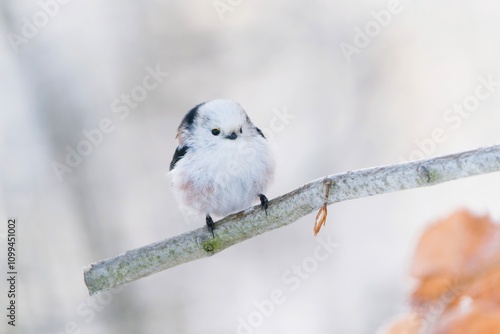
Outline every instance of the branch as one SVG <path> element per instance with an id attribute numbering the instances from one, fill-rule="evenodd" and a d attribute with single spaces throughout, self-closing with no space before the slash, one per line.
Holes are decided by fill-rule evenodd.
<path id="1" fill-rule="evenodd" d="M 263 233 L 285 226 L 322 207 L 325 201 L 326 183 L 332 184 L 328 204 L 358 198 L 402 190 L 427 186 L 471 176 L 500 171 L 500 145 L 430 159 L 353 171 L 329 176 L 311 182 L 295 190 L 269 201 L 268 215 L 257 206 L 225 218 L 216 223 L 215 238 L 210 235 L 205 226 L 181 235 L 126 252 L 120 255 L 91 264 L 84 271 L 85 282 L 91 294 L 118 286 L 184 263 L 213 255 L 233 245 Z"/>

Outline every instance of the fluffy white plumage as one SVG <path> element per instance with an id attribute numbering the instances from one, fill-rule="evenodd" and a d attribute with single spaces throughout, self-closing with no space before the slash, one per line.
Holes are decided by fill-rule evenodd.
<path id="1" fill-rule="evenodd" d="M 262 133 L 252 122 L 240 105 L 230 100 L 218 99 L 198 105 L 185 116 L 179 127 L 177 138 L 178 145 L 170 167 L 170 172 L 173 188 L 182 205 L 189 207 L 207 216 L 207 224 L 211 215 L 223 216 L 243 210 L 251 206 L 260 197 L 262 201 L 267 200 L 263 194 L 273 175 L 274 165 L 270 145 Z"/>

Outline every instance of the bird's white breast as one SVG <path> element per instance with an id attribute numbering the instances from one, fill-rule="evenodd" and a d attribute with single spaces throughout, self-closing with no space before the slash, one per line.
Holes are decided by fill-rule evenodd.
<path id="1" fill-rule="evenodd" d="M 177 164 L 176 168 L 171 171 L 173 187 L 184 205 L 191 207 L 204 214 L 223 216 L 246 209 L 256 201 L 258 195 L 263 193 L 272 176 L 274 167 L 268 142 L 262 137 L 253 137 L 249 139 L 239 138 L 235 141 L 230 140 L 210 149 L 199 150 L 191 149 L 186 154 Z"/>

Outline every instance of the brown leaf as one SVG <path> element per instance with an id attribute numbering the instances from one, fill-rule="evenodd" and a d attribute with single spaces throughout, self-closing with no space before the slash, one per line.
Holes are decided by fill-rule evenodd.
<path id="1" fill-rule="evenodd" d="M 500 308 L 498 305 L 494 305 L 482 302 L 483 303 L 476 303 L 472 305 L 470 310 L 464 312 L 461 310 L 457 309 L 454 314 L 450 314 L 439 322 L 438 327 L 435 333 L 438 334 L 467 334 L 476 333 L 480 334 L 485 333 L 500 333 Z"/>
<path id="2" fill-rule="evenodd" d="M 438 221 L 427 228 L 419 241 L 413 260 L 411 272 L 414 277 L 420 278 L 438 275 L 452 276 L 456 278 L 465 277 L 473 274 L 492 261 L 492 256 L 500 251 L 498 239 L 500 230 L 487 216 L 476 216 L 465 210 L 460 210 L 446 218 Z"/>
<path id="3" fill-rule="evenodd" d="M 463 295 L 467 298 L 471 299 L 475 302 L 479 302 L 479 301 L 491 303 L 498 305 L 500 309 L 500 263 L 495 263 L 495 266 L 494 266 L 477 276 L 470 285 L 468 288 L 463 291 Z"/>
<path id="4" fill-rule="evenodd" d="M 327 204 L 325 203 L 321 208 L 316 216 L 315 223 L 313 231 L 314 231 L 314 236 L 317 236 L 321 229 L 326 223 L 328 213 L 327 210 Z"/>
<path id="5" fill-rule="evenodd" d="M 422 278 L 411 295 L 411 303 L 414 308 L 422 309 L 426 309 L 428 304 L 439 303 L 444 307 L 451 303 L 460 297 L 464 290 L 465 282 L 458 282 L 452 277 L 443 275 Z"/>
<path id="6" fill-rule="evenodd" d="M 332 181 L 326 178 L 325 183 L 325 197 L 323 206 L 320 209 L 317 215 L 316 214 L 315 224 L 313 229 L 314 233 L 314 236 L 317 236 L 321 229 L 326 223 L 327 218 L 328 214 L 327 209 L 328 201 L 332 184 Z"/>
<path id="7" fill-rule="evenodd" d="M 428 227 L 419 241 L 412 264 L 412 275 L 418 280 L 417 285 L 411 296 L 412 313 L 394 324 L 387 333 L 414 333 L 421 332 L 439 334 L 500 333 L 500 226 L 494 224 L 488 216 L 476 216 L 465 210 L 460 210 Z"/>

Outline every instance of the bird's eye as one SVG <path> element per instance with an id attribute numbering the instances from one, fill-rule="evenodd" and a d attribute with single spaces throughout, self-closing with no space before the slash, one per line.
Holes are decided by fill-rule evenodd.
<path id="1" fill-rule="evenodd" d="M 215 129 L 211 129 L 213 130 L 211 131 L 214 136 L 218 136 L 220 133 L 220 129 L 218 128 L 213 128 Z"/>
<path id="2" fill-rule="evenodd" d="M 239 132 L 240 130 L 240 134 L 244 133 L 243 132 L 243 128 L 241 126 Z"/>

